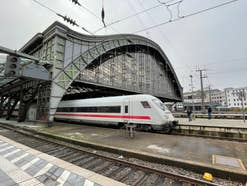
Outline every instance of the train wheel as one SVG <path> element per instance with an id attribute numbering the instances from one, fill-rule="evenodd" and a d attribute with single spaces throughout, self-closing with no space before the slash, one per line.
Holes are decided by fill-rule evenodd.
<path id="1" fill-rule="evenodd" d="M 172 128 L 171 127 L 167 127 L 163 129 L 163 133 L 164 132 L 168 134 L 170 134 L 172 132 Z"/>

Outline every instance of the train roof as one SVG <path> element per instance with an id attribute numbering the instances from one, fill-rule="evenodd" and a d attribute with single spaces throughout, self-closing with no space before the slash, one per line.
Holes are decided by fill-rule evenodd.
<path id="1" fill-rule="evenodd" d="M 151 95 L 145 94 L 138 94 L 136 95 L 119 96 L 109 97 L 94 98 L 86 99 L 80 99 L 72 100 L 62 101 L 59 106 L 67 106 L 67 104 L 72 103 L 74 104 L 72 105 L 77 105 L 83 104 L 87 105 L 88 104 L 100 104 L 110 102 L 116 102 L 114 103 L 122 102 L 129 98 L 133 98 L 137 100 L 146 99 L 144 100 L 151 99 L 159 99 Z"/>

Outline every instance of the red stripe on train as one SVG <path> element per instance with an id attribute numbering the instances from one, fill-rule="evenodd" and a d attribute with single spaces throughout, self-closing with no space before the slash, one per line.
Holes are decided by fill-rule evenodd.
<path id="1" fill-rule="evenodd" d="M 77 114 L 73 113 L 75 114 L 55 114 L 55 116 L 72 116 L 87 117 L 91 117 L 106 118 L 114 118 L 129 119 L 138 119 L 149 120 L 152 118 L 149 116 L 131 116 L 115 115 L 110 115 L 94 114 Z"/>

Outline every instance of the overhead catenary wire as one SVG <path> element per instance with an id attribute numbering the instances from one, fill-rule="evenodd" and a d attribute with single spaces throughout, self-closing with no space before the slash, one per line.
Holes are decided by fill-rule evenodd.
<path id="1" fill-rule="evenodd" d="M 147 9 L 143 10 L 139 12 L 133 13 L 135 14 L 130 15 L 118 20 L 114 21 L 110 23 L 106 24 L 106 26 L 110 26 L 115 24 L 126 20 L 139 15 L 146 12 L 159 7 L 163 6 L 162 4 L 158 4 L 158 5 L 151 7 Z M 93 32 L 94 33 L 96 33 L 102 30 L 103 29 L 105 28 L 103 27 L 102 27 L 98 29 Z M 93 14 L 95 15 L 94 12 Z M 97 18 L 97 15 L 96 16 Z"/>
<path id="2" fill-rule="evenodd" d="M 223 3 L 215 6 L 198 11 L 184 16 L 180 16 L 180 11 L 179 7 L 183 0 L 181 0 L 171 4 L 167 4 L 170 6 L 177 4 L 178 14 L 178 18 L 171 20 L 171 16 L 172 16 L 170 13 L 170 20 L 150 27 L 133 32 L 133 33 L 137 33 L 155 28 L 166 24 L 180 20 L 180 19 L 192 16 L 208 11 L 234 2 L 238 1 L 240 0 L 234 0 Z M 100 31 L 106 27 L 108 26 L 112 26 L 112 25 L 126 20 L 139 15 L 143 13 L 147 12 L 153 9 L 160 7 L 164 5 L 164 3 L 160 2 L 160 4 L 154 6 L 149 8 L 125 17 L 121 19 L 114 21 L 108 24 L 106 24 L 102 27 L 94 31 L 93 34 L 94 34 Z M 81 5 L 83 9 L 84 9 L 101 21 L 102 19 L 98 17 L 95 13 L 86 7 L 82 5 Z M 171 0 L 169 1 L 165 2 L 168 3 L 175 1 L 176 0 Z"/>
<path id="3" fill-rule="evenodd" d="M 176 0 L 178 1 L 174 0 L 171 0 L 166 2 L 162 2 L 159 0 L 157 0 L 159 3 L 169 7 L 170 6 L 175 5 L 183 1 L 184 0 Z M 177 1 L 173 3 L 170 3 L 174 1 Z"/>
<path id="4" fill-rule="evenodd" d="M 113 27 L 109 27 L 114 31 L 117 32 L 122 38 L 126 40 L 130 43 L 134 43 L 133 42 L 128 36 L 126 36 L 118 31 L 118 30 Z M 99 20 L 101 21 L 101 18 L 95 14 L 95 13 L 85 6 L 82 5 L 81 8 L 82 8 L 88 12 Z M 104 39 L 102 42 L 103 42 L 106 40 Z M 131 58 L 134 58 L 131 56 L 130 54 Z M 138 47 L 139 49 L 139 46 L 135 46 Z"/>
<path id="5" fill-rule="evenodd" d="M 207 8 L 193 13 L 182 16 L 179 16 L 178 18 L 164 22 L 158 24 L 142 29 L 136 31 L 131 33 L 137 33 L 142 32 L 148 30 L 150 30 L 163 25 L 181 20 L 181 19 L 189 17 L 209 11 L 232 3 L 239 1 L 240 0 L 230 0 L 232 1 L 225 2 L 218 5 Z M 146 12 L 150 10 L 158 7 L 163 6 L 164 2 L 163 4 L 160 0 L 160 4 L 144 10 L 131 15 L 121 19 L 113 22 L 109 24 L 105 24 L 104 27 L 102 27 L 99 29 L 93 32 L 89 32 L 88 30 L 83 27 L 81 27 L 82 29 L 92 35 L 106 27 L 112 25 L 130 18 L 138 15 L 142 13 Z M 36 0 L 32 0 L 41 6 L 45 8 L 59 16 L 57 12 L 54 10 Z M 101 21 L 103 20 L 99 17 L 92 11 L 86 7 L 82 5 L 79 6 L 81 7 L 87 11 L 95 17 Z M 165 2 L 167 3 L 175 1 L 176 0 L 172 0 Z M 115 32 L 116 30 L 112 28 Z M 176 4 L 178 3 L 176 2 L 175 2 Z M 179 2 L 182 0 L 178 1 Z M 178 15 L 180 14 L 179 12 Z"/>
<path id="6" fill-rule="evenodd" d="M 81 27 L 78 25 L 76 21 L 71 18 L 67 16 L 65 16 L 59 13 L 53 9 L 40 2 L 37 0 L 31 0 L 34 2 L 41 6 L 41 7 L 45 8 L 51 12 L 62 18 L 63 18 L 63 20 L 74 26 L 80 27 L 81 29 L 83 29 L 83 30 L 91 35 L 93 35 L 93 33 L 88 30 L 84 27 Z M 72 2 L 76 2 L 80 3 L 78 1 L 74 1 Z"/>
<path id="7" fill-rule="evenodd" d="M 240 1 L 238 0 L 232 0 L 230 1 L 216 5 L 202 10 L 194 12 L 193 13 L 182 16 L 179 17 L 172 20 L 169 20 L 155 25 L 142 29 L 138 30 L 134 32 L 131 33 L 137 33 L 142 32 L 148 30 L 150 30 L 163 25 L 178 21 L 182 19 L 190 17 L 196 15 L 212 10 L 217 8 L 222 7 L 235 2 Z"/>
<path id="8" fill-rule="evenodd" d="M 127 0 L 127 3 L 130 8 L 135 12 L 136 12 L 136 8 L 135 7 L 132 3 L 131 0 Z M 141 20 L 141 16 L 140 18 L 138 14 L 136 17 L 140 24 L 141 25 L 145 25 L 142 19 Z M 142 4 L 139 5 L 142 7 Z M 137 0 L 138 2 L 140 1 L 138 0 Z"/>
<path id="9" fill-rule="evenodd" d="M 57 14 L 57 12 L 49 7 L 43 4 L 36 0 L 33 0 L 34 2 L 38 4 L 44 8 L 45 8 L 54 13 Z"/>
<path id="10" fill-rule="evenodd" d="M 67 22 L 70 22 L 68 23 L 75 25 L 73 26 L 77 26 L 81 28 L 85 31 L 92 35 L 93 35 L 95 34 L 89 31 L 84 27 L 81 27 L 74 22 L 75 21 L 67 17 L 60 14 L 54 10 L 43 4 L 36 0 L 32 0 L 41 6 L 52 12 L 58 16 L 63 18 L 67 20 Z M 81 3 L 81 6 L 79 7 L 81 7 L 88 12 L 101 21 L 101 18 L 95 14 L 95 13 L 85 6 L 84 7 Z M 110 29 L 115 30 L 113 31 L 117 32 L 125 39 L 130 43 L 132 43 L 132 41 L 126 36 L 125 36 L 115 29 L 113 28 Z M 103 39 L 102 43 L 104 41 Z"/>
<path id="11" fill-rule="evenodd" d="M 85 10 L 95 17 L 96 18 L 101 21 L 102 21 L 102 18 L 95 14 L 95 13 L 85 6 L 81 5 L 81 8 Z M 124 37 L 128 39 L 126 40 L 130 40 L 128 38 L 124 36 L 116 29 L 112 27 L 110 27 L 111 29 Z M 106 24 L 105 22 L 106 26 L 108 26 L 107 22 Z M 95 34 L 95 32 L 92 33 Z"/>
<path id="12" fill-rule="evenodd" d="M 169 40 L 164 31 L 164 29 L 160 29 L 160 28 L 157 30 L 161 36 L 162 38 L 163 36 L 163 40 L 166 41 L 164 48 L 167 44 L 167 46 L 173 50 L 171 51 L 175 51 L 175 49 L 171 41 Z M 153 15 L 149 14 L 151 13 L 149 12 L 144 13 L 148 16 L 151 21 L 151 22 L 156 23 L 156 19 L 154 19 Z M 140 1 L 142 0 L 138 0 L 136 1 L 140 4 L 138 5 L 144 9 L 146 9 L 144 4 Z M 182 57 L 177 53 L 176 52 L 176 56 L 180 58 Z M 167 1 L 167 2 L 171 2 L 176 0 L 172 0 L 171 1 Z M 188 66 L 187 67 L 190 71 L 190 67 Z"/>
<path id="13" fill-rule="evenodd" d="M 206 8 L 208 9 L 201 10 L 197 12 L 195 12 L 191 14 L 186 15 L 181 18 L 183 18 L 195 15 L 201 13 L 205 12 L 206 11 L 210 11 L 208 10 L 214 9 L 219 7 L 224 6 L 231 3 L 238 1 L 239 0 L 231 0 L 233 1 L 229 1 L 221 4 L 214 7 Z M 36 0 L 32 0 L 41 6 L 56 14 L 57 15 L 59 14 L 54 10 L 49 7 L 45 6 L 45 5 L 40 3 L 40 2 Z M 95 18 L 96 16 L 98 20 L 98 16 L 91 11 L 91 10 L 84 6 L 85 9 L 88 9 L 86 10 L 92 12 L 90 13 L 96 15 Z M 84 28 L 86 32 L 90 32 L 83 27 L 82 28 L 84 31 Z M 219 72 L 222 73 L 226 73 L 224 72 Z M 219 74 L 215 74 L 213 75 L 217 75 Z M 100 17 L 99 20 L 101 20 Z M 139 12 L 135 13 L 136 14 Z M 89 33 L 92 34 L 94 33 Z M 147 30 L 149 30 L 148 28 Z"/>
<path id="14" fill-rule="evenodd" d="M 181 4 L 185 1 L 183 0 L 182 0 L 178 2 L 177 5 L 177 17 L 182 18 L 182 16 L 180 16 L 180 8 Z"/>
<path id="15" fill-rule="evenodd" d="M 166 39 L 167 45 L 169 45 L 173 48 L 171 41 L 170 41 L 166 35 L 165 36 L 164 30 L 158 29 L 158 30 L 160 34 L 163 38 L 165 41 Z M 151 22 L 155 23 L 156 21 L 153 16 L 154 15 L 152 15 L 148 12 L 146 12 L 146 14 L 149 18 Z M 138 5 L 144 9 L 146 9 L 143 3 L 139 2 L 141 1 L 139 0 L 136 1 L 140 4 Z"/>
<path id="16" fill-rule="evenodd" d="M 159 2 L 157 3 L 163 4 L 166 8 L 166 9 L 168 12 L 170 16 L 169 21 L 172 21 L 173 17 L 173 14 L 170 8 L 170 6 L 177 5 L 177 17 L 180 17 L 180 4 L 185 0 L 178 0 L 175 2 L 172 1 L 175 1 L 175 0 L 168 1 L 166 2 L 161 2 L 160 0 L 156 0 Z M 172 3 L 170 2 L 174 2 Z"/>
<path id="17" fill-rule="evenodd" d="M 203 10 L 190 14 L 186 15 L 186 16 L 190 16 L 200 13 L 204 12 L 208 10 L 215 9 L 215 8 L 223 6 L 234 2 L 238 1 L 240 0 L 233 0 L 226 2 L 206 9 L 204 9 Z M 99 20 L 101 21 L 101 18 L 95 14 L 95 13 L 85 6 L 83 5 L 81 5 L 82 8 L 91 14 Z M 36 0 L 32 0 L 37 3 L 41 6 L 56 14 L 57 15 L 58 13 L 56 11 L 45 5 Z M 146 9 L 142 11 L 141 12 L 143 12 L 147 10 L 151 10 L 150 9 L 151 8 Z M 167 3 L 170 2 L 176 1 L 174 0 L 169 0 L 171 1 L 167 1 Z M 163 6 L 161 5 L 156 6 L 158 5 L 155 6 L 150 8 L 158 7 L 159 6 Z M 90 32 L 83 27 L 81 28 L 86 30 L 84 31 Z M 135 13 L 135 15 L 140 13 L 140 12 L 136 12 L 138 13 Z M 119 31 L 116 31 L 113 27 L 112 29 L 117 32 Z M 94 33 L 89 33 L 92 34 Z"/>
<path id="18" fill-rule="evenodd" d="M 170 20 L 159 24 L 154 25 L 150 27 L 133 32 L 133 33 L 137 33 L 155 28 L 163 25 L 177 21 L 184 18 L 193 16 L 210 10 L 235 2 L 240 0 L 232 0 L 221 4 L 204 9 L 193 13 L 182 16 L 180 14 L 180 6 L 183 1 L 183 0 L 178 1 L 174 3 L 171 3 L 172 2 L 176 0 L 172 0 L 164 2 L 159 1 L 158 0 L 159 4 L 135 13 L 117 20 L 110 23 L 106 24 L 107 27 L 127 20 L 136 16 L 152 10 L 165 5 L 164 4 L 165 2 L 168 6 L 166 6 L 168 12 L 170 16 Z M 177 4 L 178 14 L 177 12 L 178 18 L 172 20 L 172 13 L 169 7 L 170 6 L 175 5 L 173 4 Z M 98 29 L 92 32 L 95 34 L 105 28 L 106 27 L 102 27 Z M 91 13 L 95 15 L 92 11 Z M 170 2 L 171 4 L 169 4 Z M 84 8 L 86 8 L 85 6 Z M 97 18 L 97 15 L 96 16 Z"/>

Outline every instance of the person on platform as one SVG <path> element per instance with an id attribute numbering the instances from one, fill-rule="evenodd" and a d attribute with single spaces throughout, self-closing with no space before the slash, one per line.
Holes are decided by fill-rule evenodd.
<path id="1" fill-rule="evenodd" d="M 212 108 L 210 107 L 208 107 L 208 119 L 211 120 L 212 116 Z"/>
<path id="2" fill-rule="evenodd" d="M 191 120 L 192 122 L 192 111 L 189 107 L 187 110 L 187 115 L 190 123 Z"/>

